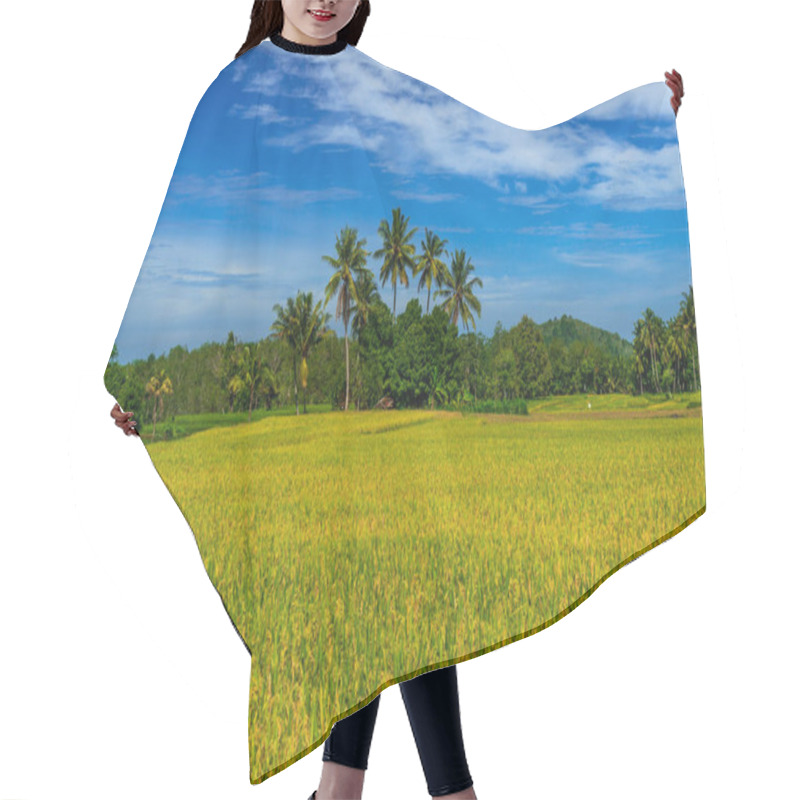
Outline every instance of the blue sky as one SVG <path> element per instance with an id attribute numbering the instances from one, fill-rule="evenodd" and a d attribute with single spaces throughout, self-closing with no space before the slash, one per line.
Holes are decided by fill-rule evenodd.
<path id="1" fill-rule="evenodd" d="M 633 323 L 648 305 L 665 319 L 676 313 L 691 280 L 686 209 L 671 92 L 662 81 L 634 88 L 565 122 L 535 132 L 502 124 L 425 83 L 383 65 L 351 46 L 329 57 L 288 52 L 266 41 L 225 67 L 198 103 L 116 340 L 121 363 L 167 352 L 177 344 L 192 349 L 207 341 L 224 341 L 230 329 L 245 341 L 266 337 L 274 318 L 273 305 L 306 290 L 321 300 L 332 270 L 321 255 L 336 256 L 335 240 L 345 226 L 356 227 L 369 252 L 382 246 L 377 225 L 398 205 L 417 231 L 412 241 L 420 243 L 426 227 L 448 241 L 447 250 L 465 249 L 484 285 L 475 290 L 483 308 L 475 329 L 490 336 L 498 320 L 508 329 L 525 314 L 537 322 L 568 314 L 632 340 Z M 425 309 L 426 292 L 418 294 L 412 278 L 409 290 L 398 287 L 397 312 L 417 295 Z M 392 287 L 379 285 L 380 295 L 391 309 Z M 381 260 L 369 256 L 368 265 L 378 276 Z M 331 326 L 343 336 L 343 322 L 331 319 Z M 335 299 L 324 310 L 334 314 Z"/>

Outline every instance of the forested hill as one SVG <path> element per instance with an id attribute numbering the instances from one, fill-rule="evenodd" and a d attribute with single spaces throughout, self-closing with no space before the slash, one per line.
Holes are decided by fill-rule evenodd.
<path id="1" fill-rule="evenodd" d="M 611 357 L 619 356 L 626 358 L 632 355 L 634 351 L 633 344 L 614 333 L 593 326 L 587 323 L 565 314 L 558 318 L 554 318 L 539 324 L 539 328 L 545 343 L 549 346 L 554 339 L 560 340 L 567 347 L 574 342 L 591 343 Z"/>

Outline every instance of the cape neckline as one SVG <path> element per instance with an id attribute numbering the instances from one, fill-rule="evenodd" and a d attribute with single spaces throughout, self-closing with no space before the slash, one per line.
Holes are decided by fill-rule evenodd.
<path id="1" fill-rule="evenodd" d="M 311 45 L 298 43 L 288 39 L 279 32 L 275 32 L 269 38 L 272 43 L 281 48 L 288 51 L 307 54 L 322 55 L 334 54 L 344 50 L 347 46 L 347 42 L 345 38 L 340 38 L 331 43 L 320 45 Z"/>

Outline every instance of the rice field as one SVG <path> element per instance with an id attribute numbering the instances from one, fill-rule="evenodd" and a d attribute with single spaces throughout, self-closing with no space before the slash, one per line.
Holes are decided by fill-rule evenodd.
<path id="1" fill-rule="evenodd" d="M 706 510 L 701 408 L 551 414 L 545 407 L 525 417 L 423 410 L 340 412 L 271 416 L 232 427 L 206 429 L 180 440 L 145 444 L 153 463 L 192 529 L 209 576 L 252 654 L 249 720 L 251 783 L 260 783 L 320 746 L 334 723 L 371 701 L 383 688 L 431 669 L 462 661 L 537 632 L 567 614 L 622 565 L 679 531 Z"/>

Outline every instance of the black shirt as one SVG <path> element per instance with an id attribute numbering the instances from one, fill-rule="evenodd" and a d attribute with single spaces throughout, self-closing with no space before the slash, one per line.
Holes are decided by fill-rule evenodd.
<path id="1" fill-rule="evenodd" d="M 271 42 L 277 46 L 287 51 L 319 55 L 325 55 L 337 53 L 346 48 L 347 42 L 345 38 L 340 38 L 331 43 L 320 45 L 315 45 L 301 44 L 288 39 L 281 35 L 279 31 L 269 37 Z"/>

